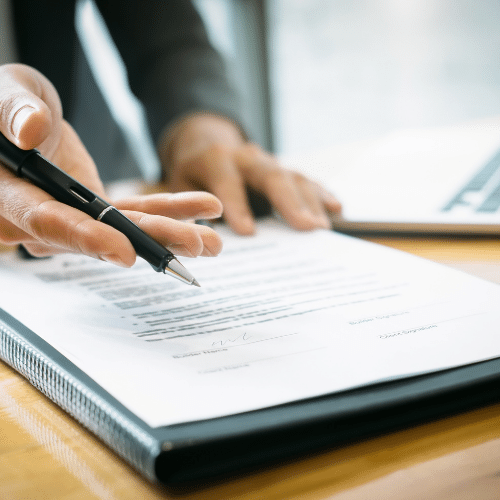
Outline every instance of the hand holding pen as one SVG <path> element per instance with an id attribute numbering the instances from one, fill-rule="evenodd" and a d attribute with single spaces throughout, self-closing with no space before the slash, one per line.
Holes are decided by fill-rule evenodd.
<path id="1" fill-rule="evenodd" d="M 96 221 L 93 217 L 64 203 L 57 201 L 43 190 L 24 179 L 17 176 L 4 166 L 0 170 L 0 242 L 9 245 L 22 244 L 32 255 L 41 256 L 64 252 L 76 252 L 127 267 L 135 263 L 136 253 L 133 245 L 123 233 L 108 224 Z M 20 65 L 0 65 L 0 131 L 11 142 L 23 150 L 37 148 L 41 154 L 99 197 L 105 200 L 104 190 L 93 162 L 75 132 L 63 118 L 59 99 L 55 90 L 48 80 L 32 68 Z M 199 255 L 216 256 L 221 250 L 221 239 L 211 228 L 182 222 L 181 219 L 208 218 L 220 217 L 222 208 L 219 200 L 211 194 L 199 193 L 162 194 L 134 197 L 114 204 L 124 215 L 160 244 L 177 255 L 194 257 Z"/>

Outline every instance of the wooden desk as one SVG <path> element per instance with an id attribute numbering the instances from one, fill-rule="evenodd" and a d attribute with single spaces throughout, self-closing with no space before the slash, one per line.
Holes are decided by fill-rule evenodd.
<path id="1" fill-rule="evenodd" d="M 0 363 L 0 498 L 9 500 L 138 499 L 183 498 L 188 499 L 245 499 L 372 500 L 435 500 L 462 499 L 487 500 L 500 498 L 500 404 L 495 405 L 314 455 L 286 464 L 207 486 L 192 492 L 177 494 L 147 483 L 103 445 L 43 396 L 13 370 Z M 467 270 L 500 282 L 500 241 L 495 239 L 473 240 L 399 239 L 371 239 L 375 241 Z"/>

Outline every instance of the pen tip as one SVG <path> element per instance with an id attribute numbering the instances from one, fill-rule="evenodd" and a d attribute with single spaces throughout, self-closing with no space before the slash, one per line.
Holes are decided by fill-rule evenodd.
<path id="1" fill-rule="evenodd" d="M 201 285 L 196 281 L 198 280 L 194 279 L 193 280 L 191 284 L 197 286 L 197 287 L 201 287 Z"/>

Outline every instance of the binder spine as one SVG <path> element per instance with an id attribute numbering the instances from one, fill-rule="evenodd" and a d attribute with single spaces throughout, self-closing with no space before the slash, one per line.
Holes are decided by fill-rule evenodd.
<path id="1" fill-rule="evenodd" d="M 155 468 L 155 461 L 160 451 L 160 443 L 127 417 L 115 409 L 111 405 L 63 368 L 55 363 L 35 346 L 10 328 L 6 323 L 0 321 L 0 358 L 25 377 L 31 384 L 103 441 L 126 461 L 152 481 L 156 481 Z"/>

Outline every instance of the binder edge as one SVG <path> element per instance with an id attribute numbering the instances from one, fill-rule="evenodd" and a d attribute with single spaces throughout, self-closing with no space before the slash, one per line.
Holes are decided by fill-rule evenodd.
<path id="1" fill-rule="evenodd" d="M 156 460 L 161 450 L 161 444 L 152 436 L 90 388 L 87 384 L 62 366 L 50 356 L 50 352 L 61 356 L 74 366 L 64 355 L 22 324 L 0 309 L 0 359 L 24 377 L 38 390 L 74 418 L 84 427 L 96 436 L 134 468 L 153 482 L 157 482 L 155 467 Z M 32 336 L 43 344 L 43 350 L 25 337 Z M 18 330 L 25 330 L 22 335 Z"/>

